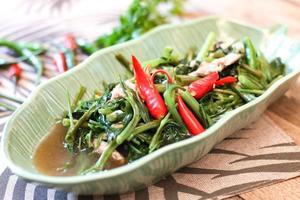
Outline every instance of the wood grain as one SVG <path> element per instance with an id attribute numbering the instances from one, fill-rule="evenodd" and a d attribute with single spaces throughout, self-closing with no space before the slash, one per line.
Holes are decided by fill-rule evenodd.
<path id="1" fill-rule="evenodd" d="M 230 197 L 223 200 L 244 200 L 242 197 L 238 196 L 233 196 L 235 197 Z"/>
<path id="2" fill-rule="evenodd" d="M 284 199 L 295 200 L 299 200 L 300 198 L 300 189 L 299 191 L 300 185 L 300 177 L 292 179 L 291 179 L 287 181 L 281 182 L 280 183 L 254 190 L 254 191 L 246 193 L 239 195 L 244 199 L 252 199 L 271 200 L 277 200 Z"/>

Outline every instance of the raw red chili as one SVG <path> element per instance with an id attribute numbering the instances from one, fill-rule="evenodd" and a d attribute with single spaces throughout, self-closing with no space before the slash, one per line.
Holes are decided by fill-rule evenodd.
<path id="1" fill-rule="evenodd" d="M 193 82 L 188 86 L 188 90 L 192 96 L 194 96 L 196 99 L 200 99 L 201 98 L 207 93 L 213 89 L 215 83 L 219 78 L 219 76 L 217 72 L 215 72 L 201 79 L 197 80 Z"/>
<path id="2" fill-rule="evenodd" d="M 68 33 L 70 34 L 65 35 L 65 46 L 66 48 L 71 50 L 74 51 L 78 48 L 77 47 L 76 39 L 73 34 Z"/>
<path id="3" fill-rule="evenodd" d="M 185 124 L 189 131 L 192 135 L 197 135 L 201 133 L 205 130 L 203 127 L 194 115 L 189 109 L 184 102 L 181 96 L 179 94 L 177 97 L 177 103 L 178 111 Z"/>
<path id="4" fill-rule="evenodd" d="M 141 65 L 134 55 L 133 57 L 132 55 L 132 60 L 134 75 L 136 80 L 136 84 L 140 97 L 144 100 L 149 111 L 151 116 L 156 119 L 160 119 L 164 117 L 167 113 L 168 112 L 167 108 L 163 99 L 160 95 L 154 84 L 152 84 L 148 77 L 143 70 Z"/>
<path id="5" fill-rule="evenodd" d="M 20 79 L 22 72 L 22 70 L 20 66 L 18 66 L 20 65 L 16 63 L 16 64 L 11 65 L 9 69 L 9 77 L 15 77 L 17 81 L 19 79 Z"/>
<path id="6" fill-rule="evenodd" d="M 152 74 L 150 79 L 152 84 L 153 83 L 154 83 L 155 76 L 160 73 L 166 75 L 168 79 L 168 82 L 171 83 L 173 82 L 173 80 L 169 73 L 165 70 L 161 69 L 156 70 L 153 74 Z"/>
<path id="7" fill-rule="evenodd" d="M 224 84 L 228 84 L 237 82 L 237 79 L 235 77 L 231 76 L 226 76 L 228 77 L 225 77 L 221 79 L 216 81 L 215 84 L 217 86 L 223 86 Z"/>
<path id="8" fill-rule="evenodd" d="M 67 63 L 66 65 L 66 60 L 65 56 L 63 52 L 59 52 L 53 56 L 53 60 L 56 67 L 56 71 L 60 73 L 62 73 L 68 70 Z"/>

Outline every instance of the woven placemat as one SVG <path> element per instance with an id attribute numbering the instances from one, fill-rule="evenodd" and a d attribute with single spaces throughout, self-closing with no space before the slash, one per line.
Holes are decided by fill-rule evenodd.
<path id="1" fill-rule="evenodd" d="M 268 114 L 264 114 L 254 123 L 232 135 L 214 148 L 211 152 L 200 160 L 187 167 L 181 169 L 152 186 L 134 193 L 109 196 L 82 196 L 52 188 L 47 188 L 36 183 L 28 183 L 15 175 L 7 168 L 0 157 L 0 200 L 5 199 L 53 199 L 57 200 L 64 199 L 138 199 L 142 200 L 151 199 L 206 199 L 211 198 L 216 199 L 220 199 L 259 187 L 270 184 L 300 175 L 300 147 L 295 144 L 268 116 Z M 110 13 L 97 16 L 93 16 L 71 19 L 48 19 L 26 18 L 26 20 L 15 19 L 15 21 L 11 21 L 11 26 L 1 24 L 0 37 L 6 37 L 13 40 L 32 41 L 36 40 L 48 43 L 55 43 L 65 32 L 73 32 L 77 35 L 83 36 L 87 38 L 93 38 L 102 32 L 110 29 L 114 24 L 117 13 Z M 34 74 L 31 67 L 22 62 L 22 68 L 24 68 L 24 76 L 20 81 L 15 95 L 25 99 L 34 88 Z M 7 71 L 0 71 L 0 90 L 7 93 L 14 93 L 13 85 L 7 77 Z M 44 75 L 44 80 L 56 75 L 50 58 L 46 56 L 45 60 L 46 68 Z M 11 113 L 0 111 L 0 132 Z M 85 32 L 82 28 L 82 23 L 89 26 Z M 96 31 L 92 32 L 93 27 Z"/>

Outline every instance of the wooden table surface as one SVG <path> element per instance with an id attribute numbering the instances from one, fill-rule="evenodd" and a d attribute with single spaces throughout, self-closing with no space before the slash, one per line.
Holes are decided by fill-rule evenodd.
<path id="1" fill-rule="evenodd" d="M 197 10 L 201 11 L 205 14 L 214 14 L 231 18 L 238 19 L 257 25 L 266 27 L 279 23 L 288 26 L 288 35 L 293 38 L 300 39 L 300 0 L 266 0 L 262 1 L 258 0 L 222 0 L 202 0 L 198 2 Z M 271 106 L 269 108 L 266 112 L 289 136 L 293 138 L 298 145 L 300 145 L 300 77 L 296 84 L 290 88 L 288 92 Z M 300 199 L 300 177 L 298 177 L 273 185 L 257 189 L 250 192 L 244 193 L 228 199 L 234 200 L 245 199 L 247 200 L 260 199 L 266 200 L 269 199 Z M 193 5 L 198 0 L 194 0 Z"/>
<path id="2" fill-rule="evenodd" d="M 266 27 L 279 23 L 287 26 L 289 30 L 288 34 L 293 38 L 300 39 L 300 0 L 224 0 L 188 0 L 186 5 L 187 9 L 191 14 L 188 16 L 193 17 L 200 15 L 217 15 L 245 21 L 259 26 Z M 267 115 L 271 118 L 288 134 L 293 138 L 298 145 L 300 145 L 300 79 L 298 79 L 297 83 L 282 97 L 276 102 L 266 111 Z M 261 188 L 229 198 L 233 200 L 246 199 L 273 199 L 300 199 L 300 177 L 299 177 L 273 185 Z M 6 3 L 12 8 L 15 7 L 15 4 L 21 4 L 22 0 L 13 0 Z M 46 15 L 52 13 L 45 13 L 45 9 L 34 9 L 38 6 L 33 6 L 34 14 L 40 13 Z M 9 15 L 8 10 L 0 7 L 0 13 Z M 85 5 L 84 2 L 93 2 L 93 0 L 87 1 L 78 1 L 78 4 Z M 64 0 L 64 2 L 77 4 L 77 2 L 69 0 Z M 44 3 L 44 1 L 32 1 L 31 4 L 35 3 L 40 4 Z M 125 8 L 128 3 L 120 2 L 120 4 L 125 4 L 121 7 Z M 19 6 L 24 10 L 30 7 Z M 60 1 L 52 0 L 47 0 L 50 1 L 58 3 Z M 125 9 L 119 9 L 118 11 L 120 12 Z M 100 1 L 104 3 L 108 1 Z M 67 5 L 65 9 L 69 9 Z M 19 12 L 13 12 L 16 14 Z"/>

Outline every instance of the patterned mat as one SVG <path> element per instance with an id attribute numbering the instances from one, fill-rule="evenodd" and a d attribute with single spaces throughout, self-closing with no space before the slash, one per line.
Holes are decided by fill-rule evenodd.
<path id="1" fill-rule="evenodd" d="M 207 155 L 197 162 L 179 170 L 170 176 L 151 186 L 143 190 L 128 194 L 108 196 L 83 196 L 70 193 L 52 188 L 47 188 L 36 183 L 28 183 L 15 175 L 7 168 L 0 157 L 0 200 L 18 199 L 53 199 L 57 200 L 66 199 L 138 199 L 142 200 L 153 199 L 206 199 L 211 198 L 216 199 L 220 199 L 259 187 L 300 175 L 300 147 L 295 144 L 269 117 L 270 113 L 267 112 L 255 122 L 246 128 L 237 132 L 218 145 Z M 0 23 L 0 37 L 6 37 L 14 40 L 31 41 L 35 40 L 52 43 L 56 43 L 63 34 L 70 31 L 76 33 L 76 35 L 92 39 L 97 35 L 109 29 L 114 25 L 119 12 L 111 12 L 106 14 L 92 15 L 87 17 L 67 19 L 68 18 L 47 20 L 27 17 L 26 20 L 15 19 L 11 21 L 10 26 L 1 20 Z M 24 78 L 20 81 L 16 95 L 24 99 L 27 97 L 34 88 L 33 82 L 34 78 L 32 68 L 24 63 L 21 64 L 24 69 Z M 14 90 L 12 83 L 8 80 L 6 71 L 0 71 L 0 90 L 12 94 Z M 55 75 L 50 57 L 46 57 L 45 61 L 46 65 L 46 69 L 44 75 L 44 80 Z M 4 124 L 8 119 L 11 113 L 0 111 L 0 136 Z M 85 24 L 87 27 L 84 31 L 80 25 Z"/>

